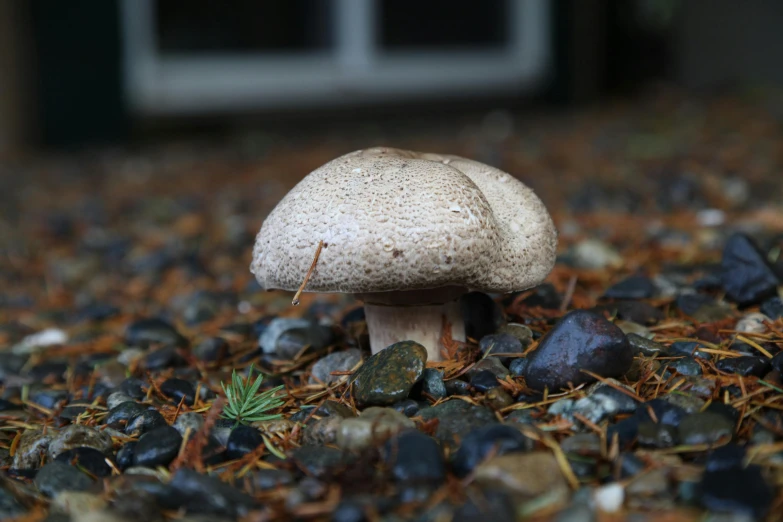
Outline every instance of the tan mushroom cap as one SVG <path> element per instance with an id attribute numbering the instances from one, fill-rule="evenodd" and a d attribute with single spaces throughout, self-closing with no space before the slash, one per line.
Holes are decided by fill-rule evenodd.
<path id="1" fill-rule="evenodd" d="M 357 294 L 452 287 L 502 293 L 527 289 L 542 282 L 555 264 L 557 233 L 549 213 L 534 192 L 511 175 L 490 166 L 457 156 L 414 152 L 390 148 L 372 148 L 346 154 L 318 168 L 296 185 L 278 204 L 264 222 L 255 242 L 251 271 L 265 289 L 295 290 L 300 286 L 321 240 L 325 243 L 305 290 L 311 292 L 340 292 Z"/>

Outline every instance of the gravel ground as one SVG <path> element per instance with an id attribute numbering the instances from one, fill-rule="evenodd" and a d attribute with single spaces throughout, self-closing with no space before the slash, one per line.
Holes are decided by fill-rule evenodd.
<path id="1" fill-rule="evenodd" d="M 372 127 L 342 136 L 287 137 L 253 133 L 211 143 L 193 141 L 31 160 L 0 166 L 0 519 L 65 521 L 248 520 L 418 521 L 519 520 L 780 520 L 783 512 L 783 181 L 783 102 L 772 94 L 755 92 L 695 101 L 670 92 L 570 114 L 488 114 L 483 117 L 393 131 Z M 262 291 L 249 272 L 254 236 L 271 207 L 305 174 L 342 153 L 378 144 L 463 155 L 501 167 L 533 187 L 550 209 L 560 233 L 557 265 L 542 286 L 513 295 L 468 294 L 460 301 L 469 339 L 462 344 L 443 334 L 450 358 L 431 362 L 417 343 L 401 342 L 371 357 L 363 309 L 348 296 L 303 294 L 300 306 L 291 306 L 291 293 Z M 264 375 L 260 390 L 277 396 L 263 420 L 225 418 L 226 394 L 234 369 L 240 381 Z"/>

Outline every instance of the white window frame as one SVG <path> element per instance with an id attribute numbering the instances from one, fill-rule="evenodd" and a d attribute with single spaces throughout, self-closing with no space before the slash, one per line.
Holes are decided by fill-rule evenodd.
<path id="1" fill-rule="evenodd" d="M 125 92 L 131 108 L 135 113 L 151 115 L 226 112 L 258 108 L 276 108 L 321 105 L 345 105 L 405 97 L 456 96 L 463 92 L 532 91 L 544 78 L 550 65 L 549 32 L 549 5 L 547 0 L 510 0 L 511 12 L 507 20 L 509 41 L 503 48 L 486 50 L 427 52 L 410 51 L 380 52 L 375 47 L 375 0 L 335 0 L 335 43 L 333 48 L 319 52 L 236 55 L 228 53 L 200 54 L 194 56 L 157 53 L 154 26 L 154 0 L 123 0 L 121 12 L 125 54 Z"/>

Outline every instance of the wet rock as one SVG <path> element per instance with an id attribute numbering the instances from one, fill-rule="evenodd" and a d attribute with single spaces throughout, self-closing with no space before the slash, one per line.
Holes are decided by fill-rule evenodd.
<path id="1" fill-rule="evenodd" d="M 511 375 L 516 376 L 523 376 L 526 370 L 528 363 L 528 358 L 517 358 L 512 361 L 509 366 L 509 371 Z"/>
<path id="2" fill-rule="evenodd" d="M 470 292 L 460 297 L 460 305 L 463 318 L 465 325 L 466 337 L 478 340 L 485 336 L 493 333 L 499 328 L 503 321 L 503 313 L 499 305 L 487 294 L 480 292 Z"/>
<path id="3" fill-rule="evenodd" d="M 661 400 L 678 407 L 688 413 L 695 413 L 700 412 L 706 401 L 691 393 L 674 391 L 676 392 L 668 393 L 661 397 Z"/>
<path id="4" fill-rule="evenodd" d="M 99 513 L 109 504 L 100 495 L 78 491 L 62 491 L 55 496 L 50 506 L 51 512 L 58 513 L 66 513 L 71 515 L 71 521 L 80 522 L 95 520 L 99 520 L 103 522 L 114 522 L 118 519 L 110 513 L 105 512 Z"/>
<path id="5" fill-rule="evenodd" d="M 119 426 L 123 423 L 125 423 L 147 411 L 147 407 L 146 407 L 131 400 L 123 402 L 111 408 L 104 420 L 107 425 L 114 426 Z"/>
<path id="6" fill-rule="evenodd" d="M 134 451 L 133 465 L 147 467 L 166 466 L 177 456 L 182 441 L 182 437 L 177 430 L 169 426 L 166 426 L 157 428 L 146 433 L 140 437 Z"/>
<path id="7" fill-rule="evenodd" d="M 0 380 L 4 380 L 9 376 L 15 376 L 19 374 L 29 358 L 27 355 L 15 354 L 8 352 L 0 352 Z"/>
<path id="8" fill-rule="evenodd" d="M 490 357 L 498 357 L 502 364 L 507 365 L 513 360 L 513 357 L 499 355 L 511 354 L 517 356 L 522 354 L 524 350 L 522 343 L 517 337 L 507 333 L 498 333 L 485 336 L 480 340 L 479 347 L 484 355 Z"/>
<path id="9" fill-rule="evenodd" d="M 260 432 L 255 428 L 247 426 L 238 426 L 231 431 L 226 449 L 226 457 L 230 460 L 240 459 L 245 455 L 253 451 L 263 443 L 263 438 Z"/>
<path id="10" fill-rule="evenodd" d="M 662 448 L 666 448 L 674 446 L 677 441 L 677 431 L 673 426 L 657 423 L 650 421 L 639 422 L 637 437 L 638 444 L 643 447 Z"/>
<path id="11" fill-rule="evenodd" d="M 361 351 L 357 349 L 353 348 L 346 350 L 332 353 L 322 358 L 313 365 L 312 374 L 309 379 L 309 384 L 320 384 L 318 383 L 330 384 L 339 380 L 345 376 L 331 375 L 332 372 L 340 372 L 349 371 L 355 367 L 362 359 Z"/>
<path id="12" fill-rule="evenodd" d="M 470 384 L 467 382 L 458 378 L 445 381 L 445 385 L 447 392 L 448 396 L 461 395 L 461 396 L 470 395 Z"/>
<path id="13" fill-rule="evenodd" d="M 185 412 L 178 415 L 173 425 L 173 426 L 184 438 L 189 428 L 191 437 L 203 427 L 204 423 L 204 419 L 201 414 L 193 412 Z"/>
<path id="14" fill-rule="evenodd" d="M 421 389 L 423 393 L 435 399 L 440 399 L 447 396 L 447 390 L 443 379 L 444 375 L 444 371 L 433 368 L 425 368 L 421 382 Z"/>
<path id="15" fill-rule="evenodd" d="M 490 455 L 503 455 L 508 453 L 530 451 L 533 446 L 533 441 L 522 434 L 518 429 L 504 424 L 492 423 L 472 430 L 463 437 L 459 448 L 454 455 L 451 464 L 452 469 L 457 476 L 462 477 L 466 476 L 473 471 L 475 467 Z"/>
<path id="16" fill-rule="evenodd" d="M 423 407 L 427 406 L 427 404 L 420 404 L 419 402 L 412 399 L 406 399 L 392 405 L 392 408 L 408 417 L 412 417 L 418 414 L 419 410 Z"/>
<path id="17" fill-rule="evenodd" d="M 510 493 L 531 499 L 543 496 L 550 497 L 550 503 L 564 502 L 569 493 L 568 485 L 554 456 L 548 452 L 534 452 L 532 453 L 513 453 L 493 457 L 479 465 L 475 472 L 475 478 L 478 483 L 488 486 L 504 489 Z"/>
<path id="18" fill-rule="evenodd" d="M 300 354 L 317 352 L 324 352 L 335 340 L 335 335 L 330 327 L 317 324 L 310 324 L 306 327 L 294 328 L 288 329 L 280 334 L 277 339 L 275 345 L 275 352 L 278 357 L 288 360 L 292 360 Z"/>
<path id="19" fill-rule="evenodd" d="M 514 401 L 510 394 L 501 387 L 497 387 L 489 389 L 485 393 L 484 400 L 484 404 L 495 410 L 500 410 L 512 405 Z"/>
<path id="20" fill-rule="evenodd" d="M 614 316 L 618 319 L 635 323 L 639 325 L 649 325 L 654 324 L 664 318 L 664 314 L 659 309 L 648 303 L 643 301 L 614 301 L 612 302 L 600 304 L 590 310 L 603 316 Z"/>
<path id="21" fill-rule="evenodd" d="M 278 338 L 285 332 L 292 329 L 305 328 L 311 325 L 310 321 L 305 319 L 275 318 L 268 324 L 260 335 L 259 340 L 259 345 L 263 352 L 267 354 L 274 354 L 276 351 Z"/>
<path id="22" fill-rule="evenodd" d="M 497 334 L 507 334 L 517 338 L 521 343 L 523 348 L 527 348 L 532 342 L 534 334 L 530 328 L 524 325 L 517 323 L 508 323 L 503 325 L 498 329 Z"/>
<path id="23" fill-rule="evenodd" d="M 134 399 L 122 392 L 118 391 L 110 394 L 107 398 L 107 406 L 110 410 L 118 406 L 123 403 L 128 402 L 133 403 Z"/>
<path id="24" fill-rule="evenodd" d="M 302 446 L 293 451 L 292 459 L 300 469 L 317 478 L 323 478 L 333 473 L 347 464 L 345 452 L 335 448 L 324 446 Z"/>
<path id="25" fill-rule="evenodd" d="M 683 408 L 659 398 L 645 402 L 641 407 L 637 409 L 635 416 L 641 420 L 651 420 L 662 424 L 674 426 L 679 426 L 682 421 L 688 414 Z M 649 412 L 651 408 L 656 418 L 652 417 Z"/>
<path id="26" fill-rule="evenodd" d="M 416 430 L 404 432 L 388 440 L 384 447 L 384 455 L 385 461 L 395 479 L 406 484 L 414 482 L 442 483 L 445 479 L 446 474 L 444 458 L 440 447 L 434 439 Z"/>
<path id="27" fill-rule="evenodd" d="M 229 517 L 235 517 L 244 515 L 256 505 L 253 499 L 238 489 L 221 481 L 215 477 L 204 475 L 190 469 L 180 469 L 173 475 L 170 485 L 174 492 L 178 504 L 189 513 L 198 514 L 208 514 L 221 515 Z"/>
<path id="28" fill-rule="evenodd" d="M 55 461 L 63 462 L 67 464 L 74 465 L 97 477 L 105 477 L 111 475 L 112 469 L 106 461 L 107 457 L 104 453 L 96 449 L 88 447 L 76 447 L 62 452 L 55 458 Z"/>
<path id="29" fill-rule="evenodd" d="M 498 358 L 489 357 L 481 359 L 475 363 L 466 375 L 470 377 L 482 371 L 490 371 L 496 378 L 503 379 L 509 374 L 508 370 Z"/>
<path id="30" fill-rule="evenodd" d="M 415 424 L 407 417 L 394 409 L 388 408 L 371 407 L 363 411 L 359 417 L 344 419 L 340 425 L 336 437 L 336 444 L 339 448 L 358 451 L 382 442 L 394 434 L 409 428 L 414 428 Z"/>
<path id="31" fill-rule="evenodd" d="M 666 346 L 634 333 L 631 333 L 627 335 L 628 342 L 636 355 L 642 355 L 649 357 L 665 354 L 668 350 Z"/>
<path id="32" fill-rule="evenodd" d="M 561 441 L 561 448 L 564 453 L 569 454 L 574 454 L 584 456 L 598 456 L 601 452 L 601 441 L 599 436 L 594 433 L 580 433 L 569 436 Z"/>
<path id="33" fill-rule="evenodd" d="M 473 388 L 478 392 L 483 393 L 500 385 L 496 376 L 494 373 L 488 370 L 482 370 L 472 375 L 470 383 Z"/>
<path id="34" fill-rule="evenodd" d="M 707 471 L 703 474 L 700 486 L 701 494 L 701 503 L 706 509 L 715 512 L 749 516 L 756 520 L 762 520 L 769 512 L 774 496 L 774 491 L 764 478 L 760 466 L 751 465 L 744 468 L 721 469 L 712 471 Z"/>
<path id="35" fill-rule="evenodd" d="M 74 467 L 64 463 L 55 461 L 47 464 L 40 469 L 35 478 L 34 482 L 39 491 L 47 496 L 52 497 L 62 491 L 83 491 L 88 489 L 94 483 L 89 477 Z"/>
<path id="36" fill-rule="evenodd" d="M 750 376 L 763 377 L 771 368 L 770 360 L 766 357 L 750 356 L 742 356 L 734 358 L 726 358 L 721 360 L 716 363 L 716 368 L 721 371 L 746 376 Z"/>
<path id="37" fill-rule="evenodd" d="M 251 482 L 254 489 L 261 491 L 265 491 L 291 485 L 296 481 L 292 473 L 286 470 L 276 469 L 260 469 L 251 473 Z"/>
<path id="38" fill-rule="evenodd" d="M 757 304 L 774 295 L 778 286 L 781 282 L 764 254 L 749 236 L 741 233 L 735 233 L 728 239 L 724 248 L 721 262 L 722 274 L 722 285 L 729 298 L 743 306 Z"/>
<path id="39" fill-rule="evenodd" d="M 541 390 L 548 387 L 552 392 L 568 386 L 569 381 L 575 386 L 585 382 L 591 382 L 596 380 L 581 371 L 588 370 L 605 377 L 618 377 L 630 368 L 633 358 L 633 352 L 626 337 L 620 329 L 599 315 L 577 309 L 565 315 L 541 341 L 537 349 L 527 356 L 529 362 L 524 375 L 527 385 L 534 389 Z"/>
<path id="40" fill-rule="evenodd" d="M 606 419 L 611 418 L 620 413 L 633 413 L 637 408 L 639 401 L 617 389 L 604 383 L 598 383 L 589 388 L 587 396 L 579 399 L 574 403 L 572 413 L 578 413 L 582 415 L 592 422 L 599 423 Z M 607 381 L 612 383 L 616 386 L 625 389 L 629 389 L 613 379 Z M 632 389 L 628 391 L 634 393 Z"/>
<path id="41" fill-rule="evenodd" d="M 562 302 L 562 298 L 552 283 L 543 283 L 533 289 L 529 296 L 525 298 L 522 302 L 524 306 L 533 308 L 540 307 L 544 309 L 555 310 L 559 309 Z M 514 301 L 521 292 L 514 293 L 507 297 L 503 302 L 507 306 L 513 303 Z M 528 291 L 523 292 L 527 293 Z"/>
<path id="42" fill-rule="evenodd" d="M 337 438 L 337 434 L 343 421 L 342 417 L 331 416 L 315 420 L 315 422 L 311 423 L 304 429 L 302 437 L 303 444 L 316 446 L 318 445 L 335 444 Z"/>
<path id="43" fill-rule="evenodd" d="M 34 403 L 49 409 L 55 409 L 68 399 L 68 394 L 66 390 L 44 389 L 37 389 L 30 392 L 29 400 Z"/>
<path id="44" fill-rule="evenodd" d="M 771 359 L 770 363 L 773 369 L 777 371 L 783 375 L 783 351 L 777 354 Z"/>
<path id="45" fill-rule="evenodd" d="M 168 378 L 160 386 L 160 390 L 163 394 L 171 399 L 177 404 L 184 400 L 185 405 L 192 406 L 195 400 L 195 395 L 196 391 L 194 385 L 184 379 L 174 378 Z"/>
<path id="46" fill-rule="evenodd" d="M 632 275 L 608 288 L 603 297 L 610 299 L 627 299 L 632 300 L 653 298 L 656 294 L 657 288 L 651 279 L 642 275 Z"/>
<path id="47" fill-rule="evenodd" d="M 681 421 L 678 427 L 678 433 L 680 442 L 686 445 L 713 444 L 726 437 L 732 437 L 734 429 L 734 423 L 729 419 L 722 415 L 706 411 L 704 412 L 690 414 Z"/>
<path id="48" fill-rule="evenodd" d="M 707 352 L 701 351 L 700 348 L 705 348 L 700 342 L 686 341 L 676 341 L 670 345 L 669 350 L 670 355 L 674 356 L 679 355 L 684 355 L 706 360 L 711 360 L 711 355 Z"/>
<path id="49" fill-rule="evenodd" d="M 21 436 L 13 460 L 13 469 L 29 469 L 38 468 L 41 460 L 41 455 L 47 451 L 48 447 L 56 433 L 54 430 L 48 429 L 46 433 L 41 430 L 36 430 L 26 429 Z"/>
<path id="50" fill-rule="evenodd" d="M 659 371 L 665 378 L 669 378 L 670 372 L 675 371 L 680 375 L 689 376 L 699 376 L 703 374 L 702 366 L 692 357 L 688 356 L 685 356 L 674 359 L 662 361 L 661 367 Z"/>
<path id="51" fill-rule="evenodd" d="M 0 513 L 4 517 L 13 518 L 20 517 L 26 513 L 27 509 L 8 491 L 3 488 L 0 488 Z"/>
<path id="52" fill-rule="evenodd" d="M 529 425 L 534 423 L 533 411 L 530 409 L 521 409 L 519 410 L 514 410 L 509 413 L 505 419 L 507 423 L 512 423 L 524 425 Z"/>
<path id="53" fill-rule="evenodd" d="M 117 453 L 116 458 L 116 464 L 120 470 L 124 470 L 134 465 L 135 448 L 138 442 L 136 441 L 131 441 L 124 444 Z"/>
<path id="54" fill-rule="evenodd" d="M 516 515 L 517 509 L 511 495 L 503 491 L 495 489 L 493 485 L 480 492 L 480 497 L 474 499 L 469 496 L 467 501 L 454 512 L 452 517 L 443 519 L 453 522 L 472 522 L 482 520 L 490 520 L 494 522 L 514 522 L 518 520 Z"/>
<path id="55" fill-rule="evenodd" d="M 783 317 L 783 298 L 776 296 L 768 299 L 761 304 L 760 308 L 760 312 L 774 321 L 775 320 Z"/>
<path id="56" fill-rule="evenodd" d="M 626 487 L 626 494 L 630 497 L 652 497 L 665 495 L 669 487 L 669 470 L 663 467 L 659 467 L 639 475 L 632 480 Z"/>
<path id="57" fill-rule="evenodd" d="M 496 423 L 496 419 L 493 413 L 485 407 L 473 405 L 461 400 L 449 400 L 434 406 L 421 409 L 419 415 L 425 420 L 438 419 L 438 425 L 435 432 L 435 438 L 443 445 L 451 447 L 455 446 L 457 441 L 474 429 L 490 423 Z"/>
<path id="58" fill-rule="evenodd" d="M 120 386 L 120 391 L 136 400 L 141 400 L 145 398 L 147 393 L 148 385 L 139 379 L 133 378 L 127 378 Z"/>
<path id="59" fill-rule="evenodd" d="M 427 353 L 425 348 L 419 344 L 411 341 L 402 341 L 394 344 L 369 357 L 354 374 L 353 387 L 353 394 L 359 407 L 375 405 L 379 406 L 390 405 L 407 397 L 411 389 L 422 377 L 427 358 Z"/>
<path id="60" fill-rule="evenodd" d="M 158 318 L 147 318 L 138 320 L 130 324 L 126 329 L 124 338 L 126 345 L 143 348 L 148 348 L 153 345 L 172 345 L 184 348 L 188 346 L 188 342 L 170 323 Z"/>
<path id="61" fill-rule="evenodd" d="M 630 334 L 634 334 L 644 338 L 651 339 L 655 336 L 650 330 L 643 326 L 637 323 L 629 321 L 623 320 L 617 320 L 613 323 L 622 330 L 626 335 Z"/>
<path id="62" fill-rule="evenodd" d="M 205 362 L 218 362 L 223 360 L 229 353 L 230 348 L 228 342 L 224 339 L 220 337 L 210 337 L 203 340 L 193 348 L 193 355 L 198 359 Z"/>
<path id="63" fill-rule="evenodd" d="M 148 370 L 162 370 L 174 367 L 181 367 L 186 365 L 186 361 L 179 352 L 179 348 L 174 345 L 168 345 L 153 349 L 144 355 L 143 362 L 143 366 Z"/>
<path id="64" fill-rule="evenodd" d="M 149 522 L 164 522 L 164 518 L 160 508 L 157 504 L 154 495 L 145 491 L 129 491 L 115 497 L 110 511 L 125 520 L 131 520 Z"/>
<path id="65" fill-rule="evenodd" d="M 714 471 L 726 469 L 735 469 L 744 467 L 745 463 L 746 453 L 745 448 L 734 443 L 730 443 L 723 446 L 716 448 L 709 453 L 705 465 L 705 471 Z"/>
<path id="66" fill-rule="evenodd" d="M 692 316 L 700 309 L 706 306 L 708 307 L 716 304 L 715 300 L 710 296 L 706 294 L 696 293 L 691 290 L 692 293 L 683 293 L 677 297 L 675 304 L 684 314 Z"/>
<path id="67" fill-rule="evenodd" d="M 167 426 L 167 422 L 159 411 L 150 409 L 146 409 L 138 415 L 130 419 L 125 426 L 124 432 L 129 435 L 141 435 L 159 428 Z"/>
<path id="68" fill-rule="evenodd" d="M 720 321 L 732 317 L 733 313 L 731 307 L 725 303 L 720 302 L 710 304 L 706 304 L 699 307 L 691 316 L 696 323 L 711 323 Z"/>

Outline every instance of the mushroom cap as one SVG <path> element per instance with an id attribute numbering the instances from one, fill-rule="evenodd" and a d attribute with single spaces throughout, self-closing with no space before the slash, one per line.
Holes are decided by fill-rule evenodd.
<path id="1" fill-rule="evenodd" d="M 415 152 L 391 148 L 380 147 L 350 152 L 320 167 L 304 178 L 281 200 L 265 220 L 256 239 L 251 270 L 264 289 L 298 290 L 312 263 L 320 240 L 324 243 L 315 268 L 304 290 L 310 292 L 339 292 L 361 294 L 454 287 L 500 293 L 524 290 L 543 282 L 555 263 L 557 240 L 555 225 L 541 200 L 524 183 L 496 168 L 457 156 Z"/>

